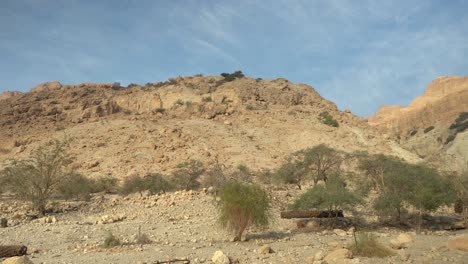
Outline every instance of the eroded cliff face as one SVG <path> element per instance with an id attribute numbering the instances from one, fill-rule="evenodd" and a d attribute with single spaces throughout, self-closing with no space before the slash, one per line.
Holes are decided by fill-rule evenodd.
<path id="1" fill-rule="evenodd" d="M 2 100 L 16 96 L 18 96 L 22 94 L 21 92 L 17 91 L 6 91 L 1 93 L 0 94 L 0 100 Z"/>
<path id="2" fill-rule="evenodd" d="M 71 151 L 77 158 L 74 167 L 89 176 L 110 175 L 123 178 L 128 175 L 170 171 L 179 163 L 192 159 L 197 159 L 208 165 L 219 162 L 229 167 L 245 164 L 255 170 L 278 167 L 289 154 L 295 151 L 323 143 L 348 152 L 356 150 L 396 155 L 411 161 L 418 160 L 417 156 L 403 149 L 370 126 L 362 119 L 350 113 L 339 111 L 335 104 L 323 98 L 310 86 L 303 84 L 294 84 L 285 79 L 261 80 L 250 78 L 238 78 L 227 82 L 222 76 L 180 77 L 164 82 L 126 88 L 105 84 L 84 83 L 79 85 L 43 84 L 29 93 L 0 101 L 0 157 L 0 161 L 12 157 L 25 158 L 37 145 L 53 138 L 71 137 Z M 319 121 L 319 115 L 325 110 L 339 122 L 339 127 L 331 127 Z"/>
<path id="3" fill-rule="evenodd" d="M 450 127 L 461 113 L 468 112 L 468 77 L 459 77 L 451 76 L 437 78 L 428 85 L 424 94 L 418 97 L 406 107 L 394 106 L 383 106 L 375 115 L 368 118 L 368 123 L 384 132 L 397 138 L 402 146 L 418 155 L 428 161 L 439 166 L 443 166 L 448 170 L 459 170 L 468 169 L 468 131 L 460 131 L 456 133 Z"/>

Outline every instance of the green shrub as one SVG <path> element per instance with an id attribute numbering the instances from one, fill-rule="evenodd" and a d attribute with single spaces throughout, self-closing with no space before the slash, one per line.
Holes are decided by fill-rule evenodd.
<path id="1" fill-rule="evenodd" d="M 161 114 L 165 113 L 165 109 L 160 107 L 161 108 L 157 108 L 153 111 L 156 113 L 161 113 Z"/>
<path id="2" fill-rule="evenodd" d="M 193 75 L 196 77 L 203 77 L 203 74 L 199 73 L 200 74 Z"/>
<path id="3" fill-rule="evenodd" d="M 55 140 L 41 146 L 33 151 L 28 160 L 11 160 L 6 164 L 4 169 L 0 173 L 0 177 L 6 188 L 16 194 L 19 199 L 29 200 L 37 211 L 41 214 L 45 213 L 47 203 L 51 197 L 57 194 L 58 187 L 72 172 L 69 167 L 73 160 L 67 151 L 69 141 L 65 140 L 61 141 Z"/>
<path id="4" fill-rule="evenodd" d="M 224 185 L 221 191 L 220 200 L 217 205 L 219 212 L 219 220 L 223 227 L 227 228 L 233 231 L 235 235 L 234 241 L 240 241 L 244 232 L 248 227 L 253 225 L 261 227 L 268 226 L 270 217 L 270 205 L 267 193 L 257 185 L 244 184 L 236 181 L 230 181 Z"/>
<path id="5" fill-rule="evenodd" d="M 187 107 L 191 107 L 192 106 L 192 102 L 188 100 L 186 101 L 185 102 L 185 106 Z"/>
<path id="6" fill-rule="evenodd" d="M 316 185 L 310 189 L 290 205 L 290 208 L 298 210 L 305 210 L 314 209 L 326 210 L 330 212 L 337 210 L 349 208 L 360 203 L 361 199 L 355 194 L 349 191 L 345 186 L 344 181 L 337 176 L 333 176 L 323 185 Z"/>
<path id="7" fill-rule="evenodd" d="M 233 81 L 238 78 L 243 78 L 246 76 L 241 72 L 243 71 L 235 71 L 235 72 L 230 74 L 228 73 L 221 73 L 220 75 L 225 78 L 224 79 L 225 82 L 229 82 Z"/>
<path id="8" fill-rule="evenodd" d="M 202 186 L 207 187 L 213 187 L 217 193 L 227 181 L 227 178 L 223 171 L 222 165 L 217 162 L 216 163 L 213 167 L 208 170 L 207 171 L 205 176 L 202 180 Z"/>
<path id="9" fill-rule="evenodd" d="M 109 231 L 106 235 L 102 246 L 105 248 L 109 248 L 119 246 L 122 244 L 120 240 Z"/>
<path id="10" fill-rule="evenodd" d="M 410 132 L 410 136 L 413 136 L 417 134 L 418 130 L 413 130 Z"/>
<path id="11" fill-rule="evenodd" d="M 172 176 L 172 183 L 177 189 L 184 190 L 191 190 L 200 188 L 200 183 L 198 180 L 201 175 L 205 172 L 205 168 L 201 162 L 197 160 L 190 160 L 190 161 L 178 164 L 177 167 Z"/>
<path id="12" fill-rule="evenodd" d="M 301 185 L 305 177 L 307 176 L 303 171 L 304 168 L 301 163 L 289 160 L 284 164 L 274 173 L 273 178 L 274 183 L 279 184 L 293 184 L 297 185 L 299 189 L 301 189 Z"/>
<path id="13" fill-rule="evenodd" d="M 127 87 L 128 88 L 136 87 L 140 85 L 134 83 L 130 83 Z"/>
<path id="14" fill-rule="evenodd" d="M 177 105 L 184 105 L 184 101 L 182 99 L 178 99 L 174 104 Z"/>
<path id="15" fill-rule="evenodd" d="M 430 126 L 424 129 L 424 133 L 427 133 L 431 131 L 435 128 L 434 126 Z"/>
<path id="16" fill-rule="evenodd" d="M 88 200 L 90 199 L 90 195 L 94 190 L 94 182 L 80 174 L 76 173 L 72 173 L 58 185 L 58 196 L 62 198 L 67 200 L 72 199 L 77 199 Z"/>
<path id="17" fill-rule="evenodd" d="M 148 174 L 142 178 L 138 176 L 132 176 L 125 179 L 120 190 L 122 194 L 127 195 L 131 193 L 141 192 L 148 191 L 152 194 L 163 193 L 171 189 L 170 183 L 164 179 L 163 175 L 157 174 Z"/>
<path id="18" fill-rule="evenodd" d="M 376 237 L 373 233 L 361 232 L 363 233 L 358 233 L 355 239 L 354 243 L 351 244 L 347 247 L 353 252 L 353 256 L 358 256 L 371 258 L 375 257 L 380 258 L 388 257 L 394 255 L 393 251 L 385 247 L 377 241 Z"/>
<path id="19" fill-rule="evenodd" d="M 323 124 L 334 127 L 339 127 L 339 125 L 338 121 L 333 118 L 327 111 L 326 111 L 319 114 L 319 119 Z"/>
<path id="20" fill-rule="evenodd" d="M 203 97 L 202 100 L 202 102 L 212 102 L 212 97 L 210 96 L 206 96 L 208 97 Z"/>
<path id="21" fill-rule="evenodd" d="M 97 178 L 94 183 L 94 188 L 93 192 L 94 192 L 117 193 L 119 191 L 118 180 L 117 178 L 110 176 L 102 176 L 98 178 Z"/>
<path id="22" fill-rule="evenodd" d="M 232 173 L 231 177 L 239 181 L 244 182 L 252 182 L 252 172 L 246 165 L 242 164 L 241 164 L 237 166 L 235 171 Z"/>

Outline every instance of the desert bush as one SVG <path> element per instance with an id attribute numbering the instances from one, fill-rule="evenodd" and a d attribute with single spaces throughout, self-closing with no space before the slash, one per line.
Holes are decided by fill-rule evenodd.
<path id="1" fill-rule="evenodd" d="M 122 194 L 126 195 L 132 193 L 148 191 L 152 194 L 163 193 L 171 189 L 170 183 L 166 180 L 164 178 L 161 174 L 149 174 L 143 177 L 136 176 L 132 176 L 125 179 L 120 190 Z"/>
<path id="2" fill-rule="evenodd" d="M 213 167 L 206 171 L 206 175 L 205 176 L 202 180 L 202 186 L 207 187 L 213 187 L 217 193 L 227 181 L 227 178 L 223 170 L 223 168 L 221 164 L 219 164 L 216 160 L 216 162 L 213 166 Z"/>
<path id="3" fill-rule="evenodd" d="M 435 128 L 434 126 L 430 126 L 424 129 L 424 133 L 427 133 L 431 131 Z"/>
<path id="4" fill-rule="evenodd" d="M 122 244 L 120 240 L 114 235 L 113 234 L 113 233 L 109 231 L 106 235 L 102 246 L 105 248 L 109 248 L 119 246 Z"/>
<path id="5" fill-rule="evenodd" d="M 119 190 L 118 179 L 114 177 L 110 176 L 101 176 L 96 179 L 94 183 L 94 188 L 93 192 L 94 192 L 116 193 L 120 191 Z"/>
<path id="6" fill-rule="evenodd" d="M 196 77 L 203 77 L 203 74 L 199 73 L 200 74 L 193 75 Z"/>
<path id="7" fill-rule="evenodd" d="M 338 121 L 333 118 L 327 111 L 326 111 L 319 113 L 319 121 L 320 119 L 322 123 L 326 125 L 335 127 L 339 127 L 339 125 Z"/>
<path id="8" fill-rule="evenodd" d="M 174 104 L 175 105 L 184 105 L 184 101 L 182 99 L 178 99 Z"/>
<path id="9" fill-rule="evenodd" d="M 288 160 L 287 162 L 283 164 L 280 168 L 277 169 L 273 175 L 273 182 L 277 184 L 293 184 L 297 185 L 299 189 L 302 189 L 302 183 L 304 179 L 307 175 L 304 172 L 304 168 L 301 163 L 296 161 Z"/>
<path id="10" fill-rule="evenodd" d="M 198 181 L 201 175 L 205 172 L 205 168 L 201 162 L 197 160 L 190 160 L 190 161 L 178 164 L 176 170 L 173 174 L 171 180 L 174 187 L 183 190 L 191 190 L 196 189 L 200 187 L 200 182 Z"/>
<path id="11" fill-rule="evenodd" d="M 139 226 L 138 232 L 136 236 L 135 237 L 135 243 L 139 245 L 144 245 L 153 243 L 153 242 L 146 234 L 141 232 L 141 226 Z"/>
<path id="12" fill-rule="evenodd" d="M 219 212 L 219 220 L 223 227 L 227 228 L 233 231 L 235 235 L 234 241 L 240 241 L 245 230 L 252 225 L 261 227 L 268 226 L 270 217 L 270 205 L 267 193 L 259 186 L 247 184 L 236 181 L 230 181 L 224 185 L 221 191 L 219 203 L 217 205 Z"/>
<path id="13" fill-rule="evenodd" d="M 210 96 L 206 96 L 208 97 L 203 97 L 202 100 L 202 102 L 212 102 L 212 97 Z"/>
<path id="14" fill-rule="evenodd" d="M 457 203 L 456 205 L 459 207 L 455 211 L 462 214 L 464 222 L 468 227 L 468 170 L 465 171 L 461 173 L 454 173 L 449 176 L 449 179 L 455 192 Z"/>
<path id="15" fill-rule="evenodd" d="M 58 195 L 59 197 L 67 200 L 72 199 L 85 200 L 89 200 L 91 194 L 94 190 L 94 182 L 80 174 L 75 172 L 68 175 L 58 186 Z"/>
<path id="16" fill-rule="evenodd" d="M 234 71 L 236 72 L 229 74 L 231 73 L 221 73 L 220 75 L 225 78 L 224 79 L 225 82 L 229 82 L 233 81 L 238 78 L 242 78 L 246 76 L 241 72 L 243 71 Z"/>
<path id="17" fill-rule="evenodd" d="M 236 167 L 235 171 L 232 172 L 231 176 L 232 178 L 238 180 L 236 181 L 246 182 L 244 183 L 252 182 L 252 172 L 245 164 L 241 164 Z"/>
<path id="18" fill-rule="evenodd" d="M 165 112 L 165 108 L 158 107 L 160 108 L 156 108 L 154 111 L 154 113 L 159 113 L 163 114 Z"/>
<path id="19" fill-rule="evenodd" d="M 388 257 L 394 255 L 393 251 L 387 248 L 378 242 L 376 235 L 366 232 L 357 233 L 354 242 L 347 247 L 353 252 L 353 256 L 357 256 L 373 258 L 374 257 L 381 258 Z"/>
<path id="20" fill-rule="evenodd" d="M 128 88 L 136 87 L 140 85 L 134 83 L 130 83 L 127 87 Z"/>
<path id="21" fill-rule="evenodd" d="M 192 101 L 187 100 L 186 102 L 185 100 L 185 106 L 187 107 L 191 107 L 192 105 Z"/>
<path id="22" fill-rule="evenodd" d="M 333 176 L 323 185 L 316 185 L 303 194 L 295 201 L 290 206 L 290 208 L 298 210 L 306 210 L 316 208 L 314 209 L 326 210 L 330 212 L 337 210 L 350 208 L 355 205 L 359 204 L 361 201 L 360 197 L 347 189 L 344 181 L 338 176 Z"/>
<path id="23" fill-rule="evenodd" d="M 417 134 L 418 130 L 413 130 L 410 132 L 410 136 L 413 136 Z"/>
<path id="24" fill-rule="evenodd" d="M 45 213 L 47 203 L 52 196 L 57 194 L 58 186 L 73 172 L 68 168 L 74 159 L 67 153 L 68 140 L 58 141 L 60 140 L 49 141 L 49 144 L 42 145 L 33 151 L 28 160 L 11 160 L 0 173 L 3 182 L 9 190 L 16 194 L 18 198 L 28 200 L 32 203 L 34 208 L 41 214 Z"/>

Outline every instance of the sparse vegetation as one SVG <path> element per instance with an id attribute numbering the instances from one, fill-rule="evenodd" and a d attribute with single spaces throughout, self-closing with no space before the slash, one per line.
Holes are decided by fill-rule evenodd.
<path id="1" fill-rule="evenodd" d="M 427 133 L 431 131 L 435 128 L 434 126 L 430 126 L 424 129 L 424 133 Z"/>
<path id="2" fill-rule="evenodd" d="M 230 181 L 224 185 L 221 191 L 220 200 L 217 205 L 219 210 L 219 220 L 223 227 L 231 229 L 235 235 L 234 241 L 240 241 L 245 230 L 249 227 L 253 225 L 261 227 L 268 226 L 270 217 L 269 211 L 270 207 L 269 199 L 267 193 L 257 185 L 246 184 L 235 181 Z"/>
<path id="3" fill-rule="evenodd" d="M 223 77 L 224 77 L 224 82 L 230 82 L 236 80 L 234 79 L 243 78 L 246 76 L 241 72 L 243 71 L 236 71 L 233 73 L 223 73 L 219 74 Z"/>
<path id="4" fill-rule="evenodd" d="M 289 160 L 280 167 L 273 175 L 273 181 L 277 184 L 295 184 L 300 189 L 302 189 L 302 184 L 304 180 L 304 179 L 307 175 L 304 171 L 304 167 L 300 162 L 289 159 Z"/>
<path id="5" fill-rule="evenodd" d="M 106 235 L 102 246 L 105 248 L 110 248 L 114 247 L 119 246 L 122 244 L 120 240 L 115 236 L 114 236 L 112 232 L 108 231 Z"/>
<path id="6" fill-rule="evenodd" d="M 6 184 L 9 190 L 16 194 L 19 199 L 28 200 L 32 203 L 34 208 L 41 214 L 45 213 L 47 204 L 50 198 L 57 194 L 60 184 L 68 178 L 73 171 L 68 167 L 74 159 L 68 154 L 67 149 L 69 140 L 54 140 L 46 144 L 42 145 L 32 152 L 28 160 L 11 160 L 0 173 L 2 179 L 2 183 Z"/>
<path id="7" fill-rule="evenodd" d="M 373 234 L 369 232 L 361 232 L 356 234 L 355 241 L 348 246 L 351 251 L 352 251 L 354 256 L 358 256 L 371 258 L 375 257 L 380 258 L 388 257 L 394 255 L 393 251 L 392 251 L 381 244 L 377 241 L 377 237 Z"/>
<path id="8" fill-rule="evenodd" d="M 333 176 L 323 185 L 317 185 L 308 190 L 308 191 L 299 197 L 294 203 L 289 206 L 293 209 L 298 209 L 302 210 L 315 209 L 326 210 L 331 213 L 337 210 L 349 208 L 361 202 L 360 198 L 355 194 L 348 190 L 344 181 L 338 176 Z"/>
<path id="9" fill-rule="evenodd" d="M 333 118 L 327 111 L 325 111 L 319 114 L 319 119 L 323 124 L 334 127 L 339 127 L 339 125 L 338 121 Z"/>
<path id="10" fill-rule="evenodd" d="M 114 193 L 116 193 L 119 191 L 118 180 L 117 178 L 110 176 L 101 176 L 96 179 L 94 185 L 94 192 Z"/>
<path id="11" fill-rule="evenodd" d="M 205 168 L 201 162 L 197 160 L 190 160 L 190 161 L 178 164 L 177 166 L 177 170 L 173 173 L 172 178 L 172 182 L 174 186 L 178 189 L 183 190 L 191 190 L 198 189 L 200 186 L 199 177 L 205 172 Z"/>
<path id="12" fill-rule="evenodd" d="M 76 172 L 72 172 L 59 184 L 58 189 L 58 196 L 64 199 L 68 199 L 89 200 L 90 196 L 95 190 L 94 181 L 91 180 Z"/>
<path id="13" fill-rule="evenodd" d="M 134 83 L 130 83 L 127 87 L 128 88 L 136 87 L 140 85 Z"/>
<path id="14" fill-rule="evenodd" d="M 184 101 L 182 99 L 178 99 L 174 104 L 175 105 L 184 105 Z"/>
<path id="15" fill-rule="evenodd" d="M 418 130 L 414 129 L 416 130 L 412 130 L 410 133 L 410 136 L 413 136 L 417 134 L 418 132 Z"/>
<path id="16" fill-rule="evenodd" d="M 237 181 L 246 182 L 244 183 L 252 182 L 252 172 L 245 164 L 241 164 L 237 166 L 235 171 L 232 173 L 231 177 L 237 180 Z"/>
<path id="17" fill-rule="evenodd" d="M 213 101 L 211 96 L 206 96 L 208 97 L 203 97 L 202 100 L 202 102 L 212 102 Z"/>
<path id="18" fill-rule="evenodd" d="M 153 111 L 156 113 L 161 113 L 161 114 L 165 113 L 165 108 L 157 108 Z"/>

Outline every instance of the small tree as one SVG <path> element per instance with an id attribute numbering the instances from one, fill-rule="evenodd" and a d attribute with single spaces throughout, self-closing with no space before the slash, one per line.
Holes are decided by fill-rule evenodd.
<path id="1" fill-rule="evenodd" d="M 223 227 L 233 230 L 235 236 L 234 241 L 240 241 L 244 232 L 248 227 L 253 225 L 258 226 L 267 226 L 269 223 L 270 213 L 269 215 L 270 205 L 268 195 L 260 186 L 242 183 L 235 181 L 230 181 L 224 185 L 222 189 L 219 203 L 217 204 L 219 212 L 219 220 Z"/>
<path id="2" fill-rule="evenodd" d="M 344 181 L 338 176 L 333 176 L 323 185 L 316 185 L 300 196 L 290 207 L 293 209 L 307 210 L 315 208 L 322 210 L 327 210 L 331 214 L 336 210 L 349 208 L 361 202 L 360 198 L 355 194 L 348 190 Z"/>
<path id="3" fill-rule="evenodd" d="M 302 189 L 302 183 L 306 175 L 303 170 L 303 167 L 301 163 L 296 161 L 289 160 L 281 166 L 273 175 L 273 179 L 275 183 L 286 184 L 293 184 L 297 185 L 299 189 Z"/>
<path id="4" fill-rule="evenodd" d="M 294 153 L 293 156 L 301 163 L 303 173 L 311 176 L 316 185 L 320 180 L 327 181 L 329 175 L 331 175 L 339 171 L 341 164 L 344 160 L 344 156 L 341 152 L 329 147 L 323 143 L 312 148 L 308 148 L 304 150 Z"/>
<path id="5" fill-rule="evenodd" d="M 56 193 L 60 183 L 72 173 L 68 167 L 73 160 L 66 150 L 69 142 L 65 140 L 61 141 L 55 140 L 47 144 L 41 146 L 32 152 L 28 160 L 11 160 L 10 162 L 1 173 L 4 182 L 12 192 L 13 192 L 21 199 L 25 199 L 31 201 L 35 209 L 41 214 L 45 213 L 48 200 Z"/>
<path id="6" fill-rule="evenodd" d="M 196 189 L 200 187 L 200 183 L 198 180 L 201 175 L 205 172 L 205 168 L 201 162 L 197 160 L 190 160 L 190 161 L 178 164 L 177 169 L 173 174 L 172 181 L 175 186 L 180 189 L 187 190 Z"/>

